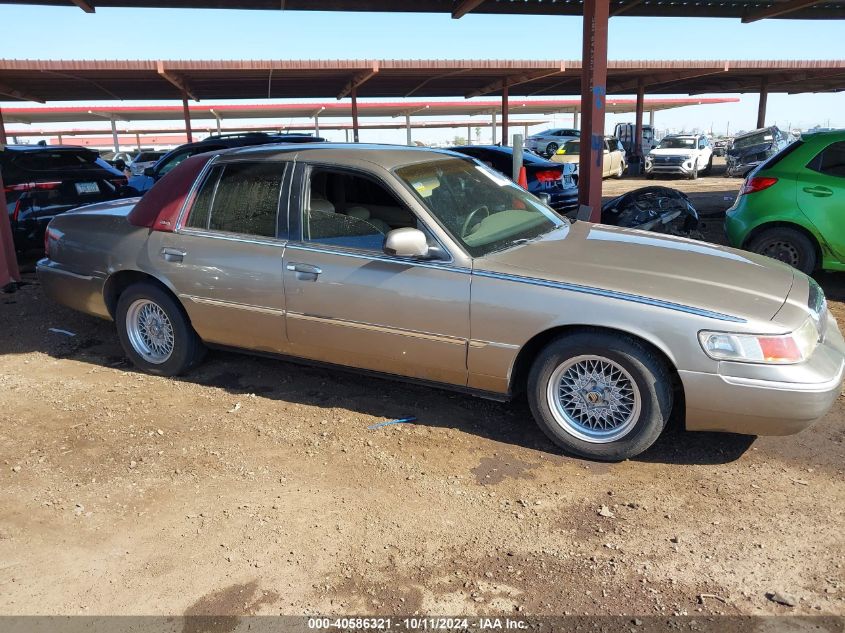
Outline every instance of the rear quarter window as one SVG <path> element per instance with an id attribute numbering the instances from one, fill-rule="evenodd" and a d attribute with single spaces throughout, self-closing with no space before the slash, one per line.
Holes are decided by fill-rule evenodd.
<path id="1" fill-rule="evenodd" d="M 808 168 L 823 174 L 841 178 L 845 178 L 845 141 L 839 141 L 828 146 L 817 155 L 807 166 Z"/>
<path id="2" fill-rule="evenodd" d="M 98 161 L 98 155 L 90 151 L 64 151 L 30 151 L 22 152 L 13 159 L 14 165 L 21 170 L 30 171 L 53 171 L 93 166 Z"/>

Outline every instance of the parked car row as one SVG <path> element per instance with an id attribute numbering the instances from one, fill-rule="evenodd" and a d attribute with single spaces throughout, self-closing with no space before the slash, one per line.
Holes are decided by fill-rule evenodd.
<path id="1" fill-rule="evenodd" d="M 603 177 L 610 177 L 621 178 L 627 169 L 627 160 L 626 153 L 620 141 L 614 137 L 606 137 L 603 142 Z M 569 140 L 551 156 L 551 161 L 566 164 L 572 165 L 577 169 L 580 158 L 580 140 Z"/>
<path id="2" fill-rule="evenodd" d="M 845 366 L 845 344 L 818 285 L 809 277 L 771 258 L 674 237 L 564 219 L 495 169 L 454 152 L 405 147 L 315 143 L 300 146 L 244 147 L 188 157 L 161 179 L 143 198 L 84 207 L 55 217 L 47 231 L 46 256 L 36 267 L 45 293 L 60 304 L 113 321 L 126 355 L 143 371 L 162 376 L 180 375 L 201 363 L 206 347 L 226 347 L 419 380 L 499 400 L 526 394 L 534 419 L 551 440 L 567 452 L 599 460 L 621 460 L 637 455 L 656 442 L 674 412 L 690 430 L 780 435 L 796 433 L 827 412 L 839 395 Z M 843 170 L 845 150 L 817 139 L 793 149 L 779 164 L 784 170 L 789 156 L 828 179 Z M 615 202 L 614 212 L 634 216 L 654 192 Z M 808 195 L 837 194 L 828 180 L 814 184 Z M 684 212 L 681 197 L 673 211 Z"/>

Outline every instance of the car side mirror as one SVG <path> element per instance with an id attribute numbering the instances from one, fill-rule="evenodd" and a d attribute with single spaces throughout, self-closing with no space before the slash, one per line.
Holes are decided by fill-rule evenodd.
<path id="1" fill-rule="evenodd" d="M 146 167 L 143 172 L 144 176 L 151 177 L 155 177 L 155 171 L 153 167 Z"/>
<path id="2" fill-rule="evenodd" d="M 384 252 L 389 255 L 401 257 L 408 257 L 423 258 L 429 255 L 429 248 L 425 234 L 421 230 L 409 227 L 394 229 L 387 233 L 383 247 Z"/>

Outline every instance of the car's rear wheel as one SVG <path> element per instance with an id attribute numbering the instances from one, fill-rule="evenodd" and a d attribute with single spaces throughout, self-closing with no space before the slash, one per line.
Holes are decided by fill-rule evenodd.
<path id="1" fill-rule="evenodd" d="M 566 451 L 583 457 L 604 461 L 618 461 L 636 456 L 651 446 L 664 429 L 672 409 L 672 391 L 668 371 L 661 359 L 639 342 L 623 335 L 597 332 L 569 335 L 556 339 L 544 349 L 535 361 L 528 378 L 528 399 L 533 414 L 540 427 L 553 442 Z"/>
<path id="2" fill-rule="evenodd" d="M 709 158 L 707 166 L 703 173 L 708 176 L 712 175 L 713 161 L 713 154 L 711 154 L 710 158 Z"/>
<path id="3" fill-rule="evenodd" d="M 698 164 L 696 159 L 696 161 L 692 170 L 689 174 L 688 178 L 691 180 L 697 180 L 699 175 Z"/>
<path id="4" fill-rule="evenodd" d="M 554 155 L 557 151 L 559 147 L 560 146 L 556 143 L 552 142 L 553 143 L 549 143 L 546 147 L 546 155 L 550 157 Z"/>
<path id="5" fill-rule="evenodd" d="M 624 176 L 625 166 L 621 163 L 617 171 L 614 176 L 616 179 L 620 179 Z"/>
<path id="6" fill-rule="evenodd" d="M 786 263 L 807 274 L 814 272 L 817 265 L 817 255 L 815 246 L 810 238 L 801 231 L 787 227 L 779 226 L 763 230 L 748 243 L 748 249 L 756 253 L 768 256 Z"/>
<path id="7" fill-rule="evenodd" d="M 115 317 L 120 342 L 126 354 L 137 368 L 152 374 L 164 376 L 175 376 L 183 373 L 200 362 L 204 356 L 205 348 L 190 323 L 182 308 L 168 292 L 152 282 L 139 282 L 126 289 L 119 297 Z"/>

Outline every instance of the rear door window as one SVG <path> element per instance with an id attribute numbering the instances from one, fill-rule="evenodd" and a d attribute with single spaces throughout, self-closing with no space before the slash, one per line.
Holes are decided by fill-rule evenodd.
<path id="1" fill-rule="evenodd" d="M 278 211 L 283 177 L 286 163 L 272 162 L 237 162 L 216 166 L 212 169 L 200 189 L 185 224 L 189 228 L 270 238 L 277 238 Z"/>
<path id="2" fill-rule="evenodd" d="M 842 178 L 845 178 L 845 141 L 840 141 L 830 145 L 817 155 L 810 163 L 808 167 L 813 170 L 826 175 Z"/>
<path id="3" fill-rule="evenodd" d="M 30 171 L 55 171 L 95 167 L 98 157 L 97 153 L 87 150 L 76 151 L 72 150 L 47 151 L 27 151 L 21 152 L 14 159 L 15 166 L 21 170 Z"/>

